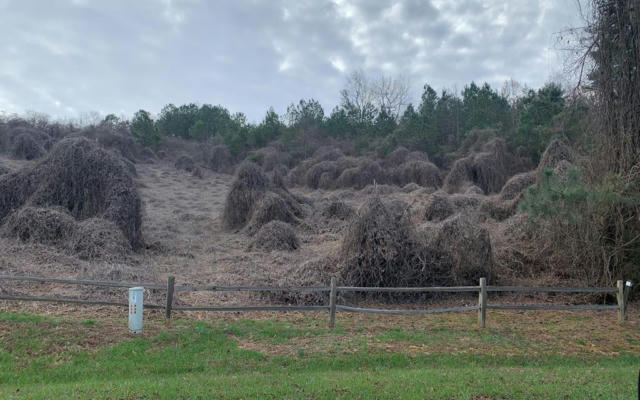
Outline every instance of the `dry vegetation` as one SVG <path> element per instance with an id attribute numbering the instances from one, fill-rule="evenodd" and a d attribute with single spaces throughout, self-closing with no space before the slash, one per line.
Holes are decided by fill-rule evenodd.
<path id="1" fill-rule="evenodd" d="M 332 275 L 345 285 L 373 286 L 472 285 L 485 276 L 492 285 L 547 282 L 569 284 L 583 276 L 551 265 L 556 250 L 540 236 L 549 235 L 549 225 L 536 221 L 518 210 L 528 188 L 539 185 L 545 171 L 552 170 L 560 177 L 580 161 L 574 151 L 562 141 L 552 141 L 536 169 L 525 157 L 511 153 L 503 139 L 496 139 L 493 131 L 475 133 L 460 151 L 460 157 L 441 168 L 429 161 L 427 154 L 398 147 L 383 158 L 372 154 L 357 155 L 349 146 L 315 143 L 315 150 L 306 158 L 289 154 L 278 142 L 250 153 L 242 161 L 221 144 L 188 142 L 171 137 L 154 149 L 139 146 L 123 131 L 107 127 L 39 129 L 22 120 L 0 122 L 0 245 L 8 256 L 0 264 L 2 272 L 89 278 L 158 280 L 172 273 L 182 282 L 219 284 L 326 285 Z M 272 301 L 317 304 L 326 300 L 324 294 L 276 293 L 267 297 Z M 245 294 L 236 296 L 223 295 L 215 301 L 262 301 L 259 296 Z M 206 294 L 182 294 L 180 301 L 188 303 L 210 302 Z"/>

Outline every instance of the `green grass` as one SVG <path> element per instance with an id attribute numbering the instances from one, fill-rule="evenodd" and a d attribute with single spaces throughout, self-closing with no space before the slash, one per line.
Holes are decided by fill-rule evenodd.
<path id="1" fill-rule="evenodd" d="M 479 342 L 497 349 L 526 349 L 526 339 L 508 330 L 460 331 L 440 327 L 430 334 L 423 331 L 391 327 L 376 335 L 359 334 L 360 328 L 331 332 L 308 318 L 299 322 L 260 320 L 219 321 L 215 322 L 175 321 L 171 328 L 157 328 L 157 334 L 139 338 L 124 337 L 115 343 L 93 348 L 74 347 L 64 350 L 57 350 L 61 344 L 80 341 L 84 336 L 83 329 L 99 330 L 110 323 L 126 325 L 123 321 L 54 320 L 33 315 L 0 312 L 2 345 L 0 349 L 0 399 L 63 399 L 68 398 L 157 399 L 248 399 L 311 398 L 316 399 L 361 398 L 471 399 L 477 395 L 487 398 L 522 399 L 634 399 L 640 356 L 634 352 L 613 356 L 564 356 L 560 354 L 466 354 L 464 350 L 455 352 L 441 348 L 448 340 L 457 346 L 469 342 L 476 335 Z M 405 344 L 429 346 L 434 352 L 411 355 L 401 350 Z M 247 350 L 238 345 L 238 339 L 261 346 L 265 351 Z M 376 345 L 396 345 L 393 351 L 380 351 Z M 274 346 L 291 347 L 291 352 L 273 352 Z M 341 342 L 340 347 L 328 343 Z M 310 346 L 320 343 L 320 349 Z"/>

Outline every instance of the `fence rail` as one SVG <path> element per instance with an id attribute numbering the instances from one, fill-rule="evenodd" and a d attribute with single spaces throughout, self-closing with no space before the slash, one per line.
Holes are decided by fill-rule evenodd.
<path id="1" fill-rule="evenodd" d="M 144 304 L 145 309 L 165 309 L 165 317 L 170 319 L 172 311 L 202 311 L 225 312 L 258 311 L 288 311 L 329 312 L 329 327 L 334 328 L 336 311 L 358 313 L 405 315 L 478 311 L 478 324 L 484 328 L 486 324 L 486 313 L 487 309 L 504 310 L 552 310 L 556 311 L 599 310 L 617 310 L 620 323 L 626 319 L 627 304 L 631 288 L 631 282 L 618 281 L 616 287 L 554 287 L 534 286 L 530 287 L 508 286 L 486 286 L 486 278 L 481 278 L 478 286 L 432 287 L 368 287 L 336 286 L 336 278 L 331 278 L 330 286 L 292 286 L 282 287 L 260 286 L 177 285 L 175 285 L 175 277 L 170 276 L 165 284 L 136 282 L 123 282 L 22 276 L 0 275 L 0 280 L 37 282 L 124 288 L 140 286 L 149 289 L 166 291 L 166 305 Z M 439 292 L 478 292 L 478 305 L 428 309 L 380 309 L 356 307 L 337 303 L 338 292 L 420 293 Z M 229 292 L 292 292 L 329 292 L 329 304 L 312 306 L 303 305 L 227 306 L 174 306 L 175 292 L 193 292 L 196 291 Z M 574 305 L 530 304 L 488 304 L 488 292 L 587 293 L 608 293 L 616 295 L 617 305 L 592 304 Z M 0 300 L 71 303 L 128 307 L 128 303 L 84 299 L 0 294 Z"/>

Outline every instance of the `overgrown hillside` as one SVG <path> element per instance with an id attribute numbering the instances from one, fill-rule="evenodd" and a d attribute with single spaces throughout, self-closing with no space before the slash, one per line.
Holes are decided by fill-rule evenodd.
<path id="1" fill-rule="evenodd" d="M 589 27 L 580 33 L 583 53 L 580 82 L 589 83 L 569 91 L 554 82 L 534 91 L 510 82 L 499 91 L 487 85 L 468 84 L 460 93 L 434 91 L 427 83 L 418 105 L 408 104 L 406 84 L 388 77 L 372 79 L 359 72 L 352 74 L 340 94 L 339 105 L 326 115 L 320 103 L 310 98 L 291 105 L 282 117 L 269 108 L 262 122 L 250 124 L 242 113 L 232 114 L 222 106 L 188 104 L 164 107 L 156 116 L 142 109 L 129 121 L 110 115 L 88 127 L 52 122 L 40 116 L 0 118 L 0 222 L 3 244 L 16 256 L 2 270 L 20 272 L 36 246 L 57 255 L 45 271 L 55 271 L 64 256 L 89 265 L 67 274 L 102 274 L 108 260 L 117 274 L 155 277 L 160 273 L 180 271 L 185 278 L 287 284 L 325 284 L 331 275 L 353 285 L 475 284 L 481 275 L 503 284 L 526 283 L 609 285 L 617 279 L 640 279 L 640 146 L 638 142 L 638 10 L 626 1 L 595 1 Z M 276 299 L 280 301 L 318 301 L 318 299 Z M 243 267 L 226 276 L 239 262 Z M 203 265 L 213 264 L 213 273 Z"/>

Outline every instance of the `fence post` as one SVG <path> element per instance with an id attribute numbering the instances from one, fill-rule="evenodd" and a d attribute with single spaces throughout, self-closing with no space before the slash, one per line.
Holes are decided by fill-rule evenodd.
<path id="1" fill-rule="evenodd" d="M 165 311 L 165 315 L 166 319 L 170 319 L 171 315 L 173 298 L 174 293 L 175 277 L 173 276 L 169 276 L 167 280 L 167 291 Z"/>
<path id="2" fill-rule="evenodd" d="M 621 324 L 625 320 L 626 308 L 626 300 L 624 282 L 621 280 L 617 280 L 617 294 L 616 294 L 618 305 L 618 320 Z"/>
<path id="3" fill-rule="evenodd" d="M 331 277 L 330 288 L 329 311 L 330 314 L 329 319 L 329 325 L 330 329 L 334 328 L 335 321 L 336 305 L 336 297 L 337 293 L 336 285 L 336 281 L 335 277 Z"/>
<path id="4" fill-rule="evenodd" d="M 486 311 L 487 299 L 486 282 L 486 278 L 482 277 L 479 282 L 479 286 L 478 319 L 478 323 L 481 328 L 485 328 L 486 322 Z"/>

